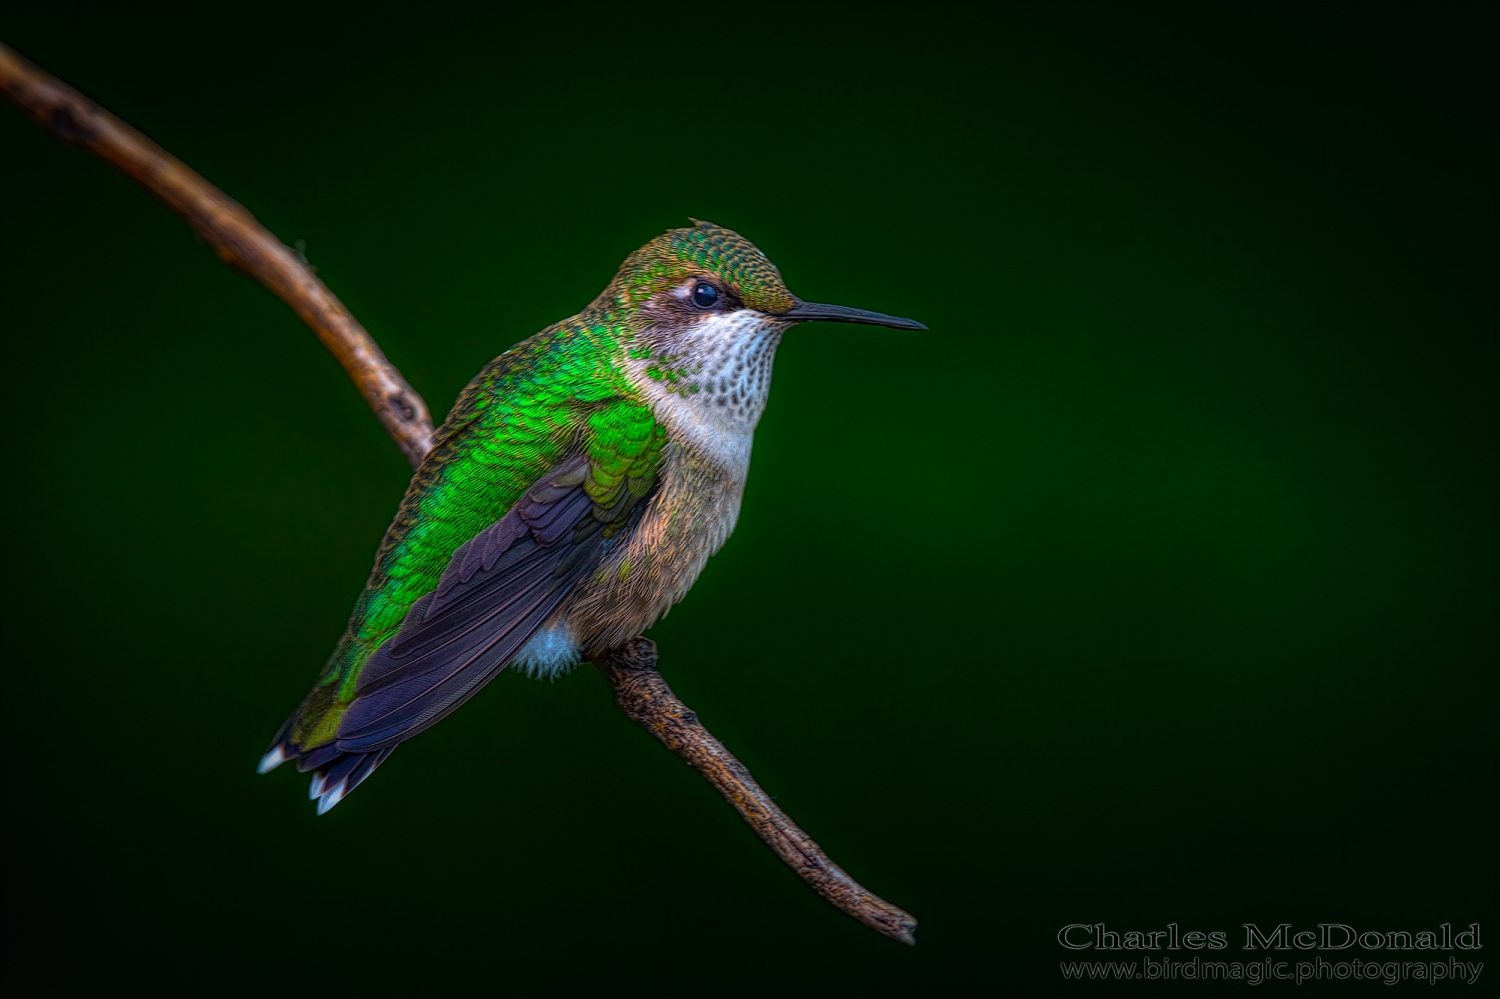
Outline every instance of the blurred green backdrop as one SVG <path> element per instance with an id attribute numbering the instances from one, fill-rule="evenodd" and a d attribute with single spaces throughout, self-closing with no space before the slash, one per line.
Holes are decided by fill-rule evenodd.
<path id="1" fill-rule="evenodd" d="M 531 11 L 428 6 L 4 6 L 0 38 L 143 130 L 306 252 L 439 416 L 487 358 L 590 301 L 629 250 L 692 214 L 757 240 L 801 296 L 918 317 L 932 327 L 921 339 L 863 327 L 802 326 L 783 345 L 739 530 L 685 602 L 655 631 L 668 680 L 801 824 L 858 879 L 920 917 L 919 947 L 906 950 L 843 918 L 796 881 L 701 780 L 621 715 L 589 669 L 551 685 L 505 675 L 321 820 L 305 798 L 306 778 L 253 767 L 338 634 L 409 472 L 339 368 L 285 306 L 198 245 L 182 222 L 111 169 L 0 107 L 0 318 L 6 361 L 7 770 L 6 985 L 15 992 L 497 991 L 518 994 L 1017 994 L 1062 987 L 1056 931 L 1069 922 L 1227 930 L 1237 956 L 1245 923 L 1337 921 L 1380 930 L 1495 921 L 1496 377 L 1495 19 L 1482 7 L 1252 6 L 841 7 L 632 7 Z"/>

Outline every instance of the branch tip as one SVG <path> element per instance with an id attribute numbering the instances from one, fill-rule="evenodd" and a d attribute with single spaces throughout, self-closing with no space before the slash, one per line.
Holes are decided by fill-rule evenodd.
<path id="1" fill-rule="evenodd" d="M 657 648 L 653 641 L 641 636 L 592 660 L 613 686 L 617 702 L 625 713 L 692 766 L 733 806 L 742 818 L 800 878 L 835 907 L 887 937 L 914 947 L 917 922 L 911 915 L 864 889 L 836 864 L 776 804 L 755 781 L 749 770 L 700 724 L 697 714 L 676 697 L 657 669 Z"/>

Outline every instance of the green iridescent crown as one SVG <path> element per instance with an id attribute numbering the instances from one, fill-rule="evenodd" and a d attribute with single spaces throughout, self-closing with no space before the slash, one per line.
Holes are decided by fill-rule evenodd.
<path id="1" fill-rule="evenodd" d="M 661 289 L 696 273 L 711 273 L 727 283 L 746 306 L 767 313 L 781 313 L 794 307 L 797 300 L 787 289 L 777 269 L 755 245 L 736 232 L 705 221 L 694 220 L 694 227 L 669 230 L 636 251 L 624 262 L 605 295 L 623 307 L 636 305 Z"/>

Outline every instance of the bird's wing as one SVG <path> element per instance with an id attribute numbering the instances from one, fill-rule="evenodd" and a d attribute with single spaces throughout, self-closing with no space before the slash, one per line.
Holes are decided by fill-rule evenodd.
<path id="1" fill-rule="evenodd" d="M 455 550 L 435 590 L 419 599 L 408 612 L 397 634 L 373 654 L 359 675 L 354 699 L 342 717 L 334 745 L 341 753 L 368 753 L 385 749 L 426 729 L 455 709 L 505 666 L 584 577 L 596 570 L 611 526 L 624 526 L 637 502 L 628 489 L 615 489 L 611 506 L 601 507 L 589 491 L 591 464 L 585 455 L 563 463 L 535 484 L 506 516 Z"/>
<path id="2" fill-rule="evenodd" d="M 644 406 L 622 399 L 597 406 L 584 422 L 578 449 L 535 481 L 503 516 L 454 549 L 440 574 L 345 682 L 336 673 L 317 686 L 280 732 L 262 763 L 262 771 L 295 757 L 301 770 L 317 770 L 312 789 L 323 812 L 366 777 L 402 741 L 425 730 L 462 704 L 506 665 L 583 579 L 596 569 L 610 540 L 638 518 L 654 487 L 666 434 Z"/>

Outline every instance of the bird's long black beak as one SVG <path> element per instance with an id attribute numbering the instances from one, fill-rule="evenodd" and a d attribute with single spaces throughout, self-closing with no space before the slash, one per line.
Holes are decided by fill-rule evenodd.
<path id="1" fill-rule="evenodd" d="M 911 319 L 895 317 L 875 312 L 835 305 L 800 302 L 794 308 L 780 314 L 779 318 L 800 322 L 811 321 L 826 321 L 874 325 L 907 330 L 927 330 L 926 325 Z"/>

